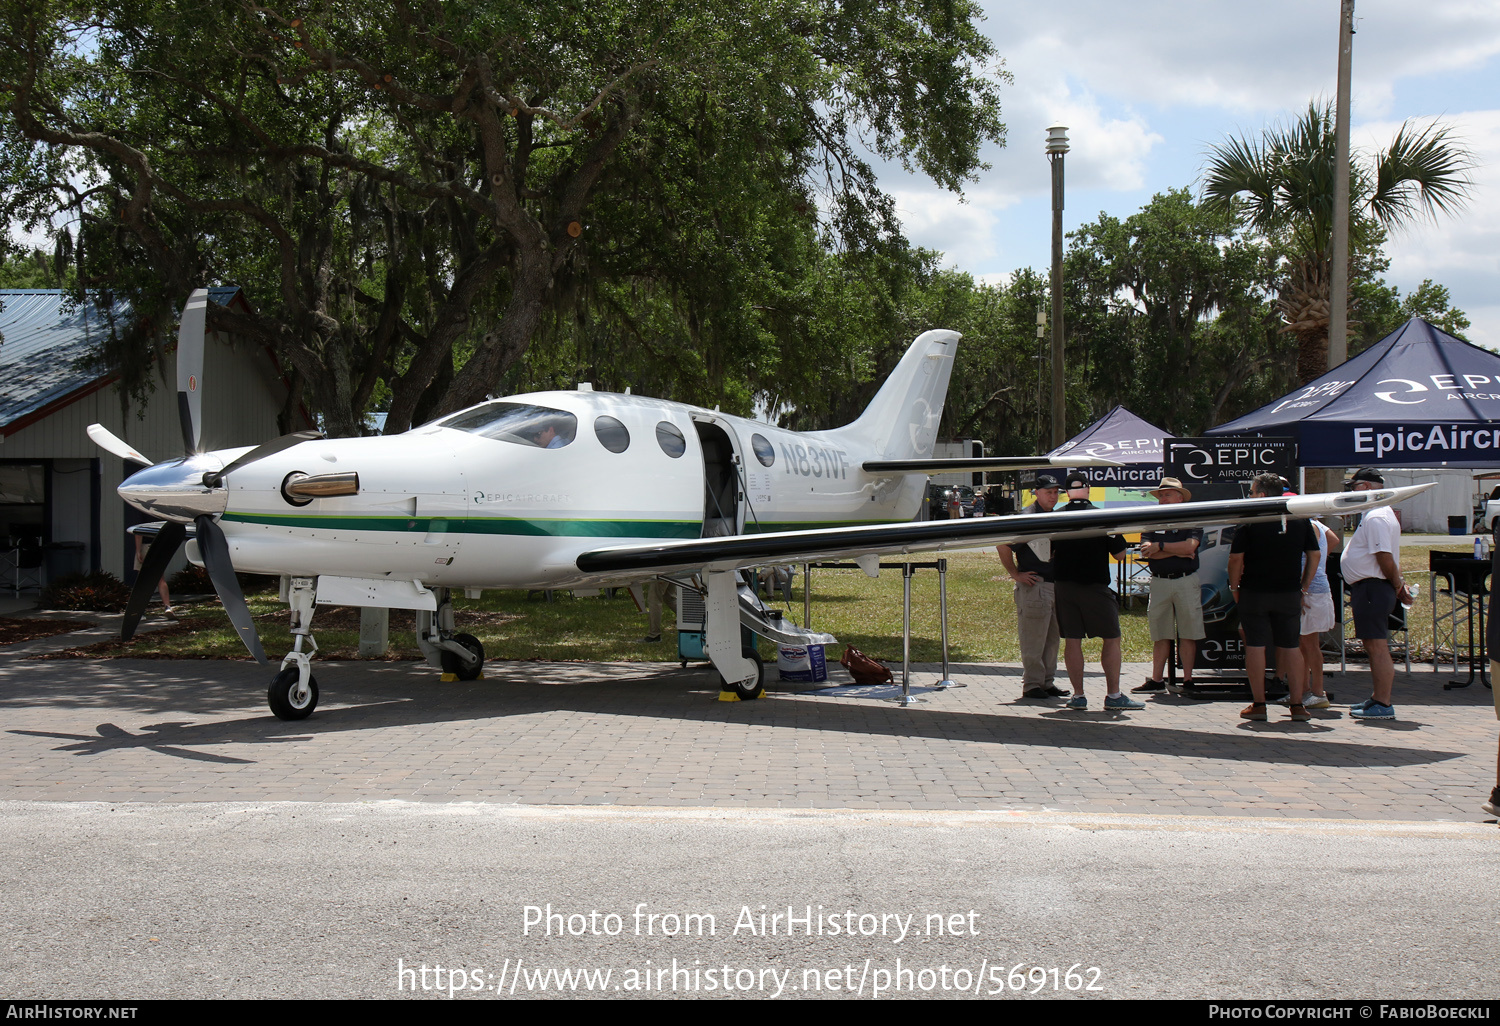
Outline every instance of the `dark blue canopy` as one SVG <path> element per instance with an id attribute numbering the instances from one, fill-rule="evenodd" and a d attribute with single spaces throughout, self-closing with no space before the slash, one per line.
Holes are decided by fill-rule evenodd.
<path id="1" fill-rule="evenodd" d="M 1129 465 L 1121 468 L 1091 468 L 1088 473 L 1094 484 L 1130 488 L 1151 488 L 1159 484 L 1162 470 L 1164 430 L 1149 423 L 1118 404 L 1103 417 L 1046 455 L 1051 456 L 1079 455 L 1111 459 Z"/>
<path id="2" fill-rule="evenodd" d="M 1304 387 L 1246 416 L 1209 430 L 1208 435 L 1242 434 L 1291 436 L 1299 440 L 1299 464 L 1309 467 L 1389 466 L 1394 467 L 1500 467 L 1500 355 L 1456 338 L 1416 317 L 1386 338 Z"/>

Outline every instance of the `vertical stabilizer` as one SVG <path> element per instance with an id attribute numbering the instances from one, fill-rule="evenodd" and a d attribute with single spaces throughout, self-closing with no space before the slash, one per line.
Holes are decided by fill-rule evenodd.
<path id="1" fill-rule="evenodd" d="M 931 457 L 945 402 L 960 333 L 950 330 L 939 329 L 925 332 L 916 339 L 859 418 L 835 433 L 858 447 L 866 459 L 910 459 Z"/>

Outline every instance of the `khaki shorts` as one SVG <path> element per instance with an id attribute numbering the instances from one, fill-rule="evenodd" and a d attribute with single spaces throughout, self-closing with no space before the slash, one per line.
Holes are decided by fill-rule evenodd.
<path id="1" fill-rule="evenodd" d="M 1150 598 L 1148 610 L 1148 621 L 1153 642 L 1180 638 L 1186 640 L 1202 640 L 1205 636 L 1199 575 L 1194 573 L 1175 579 L 1153 578 L 1150 583 Z"/>

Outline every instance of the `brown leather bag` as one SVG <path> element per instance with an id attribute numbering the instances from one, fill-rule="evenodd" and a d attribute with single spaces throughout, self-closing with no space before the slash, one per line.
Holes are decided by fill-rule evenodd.
<path id="1" fill-rule="evenodd" d="M 840 660 L 841 664 L 847 669 L 856 684 L 877 684 L 890 683 L 894 680 L 891 670 L 882 663 L 866 655 L 852 646 L 847 646 Z"/>

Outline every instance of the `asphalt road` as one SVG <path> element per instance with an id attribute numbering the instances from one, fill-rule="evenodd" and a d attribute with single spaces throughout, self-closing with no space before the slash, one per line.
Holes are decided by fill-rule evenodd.
<path id="1" fill-rule="evenodd" d="M 1015 983 L 1058 997 L 1498 998 L 1496 827 L 1461 823 L 1384 823 L 1027 812 L 537 808 L 473 803 L 61 803 L 0 801 L 0 978 L 9 997 L 132 998 L 173 997 L 446 997 L 452 985 L 467 999 L 592 992 L 575 976 L 570 990 L 547 970 L 589 970 L 595 995 L 724 997 L 809 997 L 974 996 L 1013 999 Z"/>

